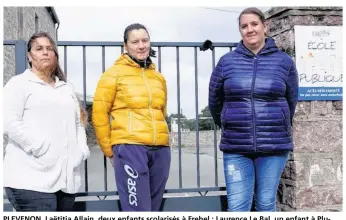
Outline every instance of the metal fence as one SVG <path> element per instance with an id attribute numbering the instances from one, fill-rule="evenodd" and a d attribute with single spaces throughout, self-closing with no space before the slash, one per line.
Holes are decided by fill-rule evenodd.
<path id="1" fill-rule="evenodd" d="M 211 49 L 212 57 L 210 71 L 215 67 L 215 48 L 228 48 L 231 52 L 237 45 L 237 43 L 212 43 L 212 47 L 208 48 L 205 48 L 205 43 L 201 42 L 152 42 L 150 46 L 157 48 L 158 69 L 161 73 L 161 60 L 162 55 L 161 48 L 167 47 L 176 48 L 176 66 L 177 88 L 177 102 L 178 124 L 178 148 L 179 170 L 179 189 L 167 189 L 165 193 L 182 193 L 197 192 L 201 195 L 205 195 L 210 191 L 224 191 L 226 187 L 219 187 L 218 178 L 218 168 L 217 155 L 218 151 L 217 140 L 217 130 L 215 125 L 214 127 L 214 143 L 210 143 L 214 145 L 214 167 L 215 187 L 201 187 L 200 180 L 200 153 L 198 105 L 198 64 L 197 60 L 198 50 L 205 51 Z M 182 160 L 181 137 L 181 123 L 180 80 L 180 48 L 194 48 L 195 86 L 195 109 L 196 119 L 195 123 L 196 141 L 197 184 L 197 188 L 183 188 L 182 183 Z M 102 47 L 101 57 L 102 55 L 102 72 L 105 72 L 105 47 L 120 47 L 122 53 L 124 50 L 122 42 L 70 41 L 58 41 L 58 47 L 63 47 L 64 55 L 64 72 L 67 73 L 68 47 L 82 47 L 83 67 L 83 103 L 85 108 L 87 101 L 86 94 L 86 81 L 87 77 L 86 72 L 86 47 Z M 15 46 L 15 73 L 18 74 L 22 73 L 27 68 L 26 47 L 26 41 L 20 40 L 7 40 L 2 43 L 6 46 Z M 117 195 L 117 191 L 108 191 L 107 180 L 107 158 L 104 157 L 104 192 L 89 192 L 88 187 L 88 161 L 85 161 L 84 167 L 85 171 L 85 192 L 78 193 L 77 196 L 102 196 Z"/>

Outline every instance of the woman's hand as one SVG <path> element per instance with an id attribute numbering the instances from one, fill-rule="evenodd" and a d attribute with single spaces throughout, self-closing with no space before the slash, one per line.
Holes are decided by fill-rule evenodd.
<path id="1" fill-rule="evenodd" d="M 110 161 L 112 165 L 112 167 L 114 167 L 114 163 L 113 158 L 114 160 L 113 155 L 111 158 L 110 156 Z"/>

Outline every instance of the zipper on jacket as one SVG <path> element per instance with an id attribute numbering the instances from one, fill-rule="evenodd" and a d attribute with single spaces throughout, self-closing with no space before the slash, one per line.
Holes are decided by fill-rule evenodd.
<path id="1" fill-rule="evenodd" d="M 132 113 L 134 112 L 130 111 L 129 114 L 129 125 L 128 126 L 129 132 L 132 132 Z"/>
<path id="2" fill-rule="evenodd" d="M 254 88 L 256 76 L 257 68 L 257 58 L 258 57 L 254 56 L 254 64 L 253 77 L 252 81 L 251 98 L 252 107 L 253 123 L 253 139 L 255 150 L 255 152 L 257 152 L 257 148 L 256 133 L 256 121 L 255 117 L 254 94 Z"/>
<path id="3" fill-rule="evenodd" d="M 145 77 L 144 72 L 145 71 L 143 67 L 142 69 L 142 77 L 146 85 L 148 91 L 149 97 L 149 101 L 148 105 L 151 116 L 153 129 L 153 145 L 155 145 L 156 141 L 156 129 L 154 121 L 153 112 L 151 107 L 152 103 L 152 94 L 150 90 L 150 88 Z"/>

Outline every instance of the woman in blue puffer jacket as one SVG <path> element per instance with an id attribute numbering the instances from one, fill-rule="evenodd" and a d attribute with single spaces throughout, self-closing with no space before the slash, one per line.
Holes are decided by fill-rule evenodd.
<path id="1" fill-rule="evenodd" d="M 234 51 L 228 53 L 221 57 L 211 76 L 209 88 L 209 108 L 215 122 L 222 130 L 222 136 L 219 149 L 223 151 L 224 171 L 227 191 L 228 211 L 250 211 L 252 207 L 257 211 L 276 211 L 276 194 L 282 172 L 288 157 L 288 153 L 293 149 L 291 126 L 297 102 L 298 92 L 298 79 L 295 64 L 287 54 L 279 50 L 272 38 L 266 38 L 267 26 L 262 12 L 256 8 L 247 8 L 239 15 L 239 28 L 242 39 Z"/>

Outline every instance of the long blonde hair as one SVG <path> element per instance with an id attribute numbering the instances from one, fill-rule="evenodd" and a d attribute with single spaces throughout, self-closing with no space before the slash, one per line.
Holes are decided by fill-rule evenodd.
<path id="1" fill-rule="evenodd" d="M 88 124 L 88 113 L 86 109 L 84 108 L 83 107 L 79 101 L 80 111 L 80 116 L 81 124 L 86 127 Z"/>

